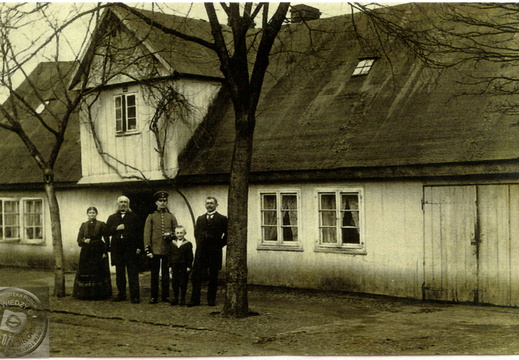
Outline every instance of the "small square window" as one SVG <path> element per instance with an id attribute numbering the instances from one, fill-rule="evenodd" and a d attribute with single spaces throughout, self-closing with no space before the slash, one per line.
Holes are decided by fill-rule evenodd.
<path id="1" fill-rule="evenodd" d="M 367 59 L 361 59 L 357 65 L 352 75 L 352 76 L 356 76 L 365 75 L 369 72 L 375 60 L 375 58 L 371 58 Z"/>

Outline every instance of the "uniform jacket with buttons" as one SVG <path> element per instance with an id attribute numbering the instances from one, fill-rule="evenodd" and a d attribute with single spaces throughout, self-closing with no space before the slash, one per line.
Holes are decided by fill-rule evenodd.
<path id="1" fill-rule="evenodd" d="M 178 223 L 174 215 L 166 211 L 158 211 L 158 210 L 148 216 L 145 223 L 144 232 L 144 244 L 145 248 L 149 246 L 152 253 L 156 255 L 169 255 L 171 244 L 171 239 L 174 239 L 174 231 Z M 164 235 L 168 233 L 172 235 L 168 239 L 164 239 Z"/>

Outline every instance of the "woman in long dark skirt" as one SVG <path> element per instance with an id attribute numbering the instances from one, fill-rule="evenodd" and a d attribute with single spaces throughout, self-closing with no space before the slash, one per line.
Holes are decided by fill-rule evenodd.
<path id="1" fill-rule="evenodd" d="M 106 224 L 96 219 L 98 212 L 95 207 L 89 207 L 87 210 L 88 221 L 81 224 L 77 238 L 78 244 L 81 248 L 79 260 L 79 265 L 74 284 L 73 296 L 80 299 L 105 299 L 111 297 L 112 291 L 107 252 L 108 248 L 108 238 L 103 235 L 106 233 Z"/>

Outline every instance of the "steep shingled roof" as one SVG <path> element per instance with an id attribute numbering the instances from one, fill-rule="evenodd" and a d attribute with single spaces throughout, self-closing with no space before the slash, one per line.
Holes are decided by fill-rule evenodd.
<path id="1" fill-rule="evenodd" d="M 162 31 L 150 26 L 140 19 L 123 8 L 115 4 L 112 9 L 129 29 L 134 32 L 139 39 L 147 41 L 152 50 L 161 56 L 174 71 L 183 74 L 213 77 L 222 77 L 219 67 L 218 58 L 214 52 L 202 46 L 192 42 L 183 40 L 172 35 L 163 33 Z M 162 13 L 157 11 L 150 11 L 138 9 L 141 13 L 156 22 L 185 34 L 196 36 L 209 41 L 212 39 L 210 24 L 206 21 Z"/>
<path id="2" fill-rule="evenodd" d="M 466 164 L 481 162 L 519 159 L 519 129 L 516 118 L 495 111 L 497 96 L 458 96 L 472 87 L 462 83 L 466 79 L 461 71 L 452 69 L 437 72 L 427 68 L 417 59 L 401 51 L 391 54 L 388 59 L 378 50 L 361 46 L 352 29 L 351 16 L 341 16 L 285 26 L 278 42 L 292 50 L 273 55 L 258 111 L 253 151 L 252 172 L 286 172 L 333 170 L 353 168 L 415 166 L 438 164 Z M 228 106 L 221 121 L 203 129 L 211 134 L 205 143 L 191 144 L 181 156 L 180 175 L 224 174 L 229 173 L 233 147 L 234 121 L 232 107 Z M 467 64 L 462 70 L 483 75 L 516 70 L 513 66 L 507 67 L 482 63 L 477 65 Z M 381 55 L 367 76 L 351 76 L 361 57 Z M 435 7 L 442 5 L 431 3 L 418 8 L 413 4 L 403 5 L 409 17 L 433 16 Z M 364 14 L 356 14 L 356 20 L 360 23 Z M 312 55 L 307 54 L 309 49 L 315 50 Z M 310 37 L 309 28 L 313 29 Z"/>
<path id="3" fill-rule="evenodd" d="M 51 124 L 56 125 L 53 119 L 62 117 L 67 108 L 64 106 L 66 86 L 76 65 L 74 62 L 45 62 L 39 64 L 22 84 L 17 88 L 17 92 L 22 95 L 24 100 L 36 110 L 43 102 L 35 95 L 34 86 L 44 101 L 48 101 L 41 113 L 42 117 Z M 43 177 L 42 172 L 17 134 L 0 128 L 1 139 L 0 144 L 0 184 L 4 185 L 17 184 L 43 183 Z M 70 118 L 62 147 L 55 166 L 55 179 L 57 183 L 76 182 L 81 178 L 81 160 L 79 138 L 79 117 L 76 110 Z M 36 119 L 19 105 L 17 117 L 30 138 L 47 159 L 55 139 Z M 11 102 L 14 97 L 10 97 L 3 105 L 11 114 L 13 109 Z M 6 121 L 1 115 L 0 121 Z M 57 117 L 50 117 L 52 112 Z"/>
<path id="4" fill-rule="evenodd" d="M 107 47 L 116 53 L 112 56 L 118 56 L 125 60 L 128 56 L 146 56 L 139 61 L 160 64 L 160 76 L 182 75 L 215 78 L 222 78 L 217 57 L 215 53 L 205 47 L 190 41 L 186 41 L 148 24 L 142 19 L 119 4 L 115 3 L 105 9 L 102 16 L 89 40 L 88 45 L 81 56 L 77 74 L 73 78 L 71 82 L 71 89 L 77 85 L 86 72 L 90 72 L 88 86 L 92 87 L 96 86 L 113 85 L 120 82 L 131 82 L 136 79 L 145 80 L 151 75 L 147 70 L 139 74 L 141 64 L 132 70 L 132 63 L 123 64 L 123 69 L 119 69 L 117 65 L 106 74 L 103 63 L 96 64 L 101 67 L 96 69 L 95 57 L 106 55 Z M 194 19 L 153 11 L 135 9 L 154 22 L 171 29 L 207 40 L 211 37 L 210 25 L 206 21 Z M 117 39 L 113 43 L 111 38 L 124 33 L 119 40 L 124 42 L 117 45 Z M 122 76 L 121 72 L 131 71 L 132 77 Z M 100 73 L 104 74 L 105 80 L 99 78 Z M 110 75 L 117 75 L 113 79 Z"/>
<path id="5" fill-rule="evenodd" d="M 464 72 L 452 69 L 436 72 L 427 68 L 418 60 L 402 51 L 383 57 L 379 49 L 362 46 L 354 35 L 350 16 L 341 16 L 284 26 L 275 49 L 283 45 L 285 50 L 276 52 L 272 57 L 257 115 L 252 167 L 254 173 L 318 171 L 452 164 L 475 164 L 484 162 L 515 161 L 519 158 L 519 127 L 514 116 L 494 111 L 497 105 L 495 96 L 458 96 L 471 88 L 463 83 Z M 229 173 L 233 146 L 234 116 L 228 97 L 223 90 L 200 129 L 206 135 L 190 143 L 180 158 L 180 176 Z M 41 182 L 41 173 L 15 135 L 5 133 L 9 136 L 0 145 L 3 156 L 0 165 L 0 183 Z M 178 71 L 205 76 L 220 76 L 214 57 L 197 45 L 196 56 L 191 57 L 188 44 L 181 52 L 172 52 L 169 61 Z M 72 120 L 64 149 L 57 165 L 57 181 L 74 181 L 80 178 L 80 154 L 77 122 Z M 173 18 L 178 26 L 184 22 L 188 28 L 208 35 L 208 25 L 205 21 L 180 18 L 171 15 L 151 14 L 166 24 Z M 515 67 L 481 63 L 461 68 L 467 73 L 489 74 L 515 72 Z M 140 30 L 157 50 L 169 41 L 136 19 L 131 26 Z M 380 56 L 367 76 L 351 76 L 360 57 Z M 419 12 L 414 4 L 404 5 L 408 16 L 424 16 L 424 8 L 432 18 L 438 3 L 422 4 Z M 51 64 L 43 64 L 36 73 L 52 77 Z M 33 134 L 37 137 L 45 133 L 36 129 Z M 358 25 L 362 20 L 362 14 L 357 14 Z M 46 142 L 43 135 L 38 141 Z"/>

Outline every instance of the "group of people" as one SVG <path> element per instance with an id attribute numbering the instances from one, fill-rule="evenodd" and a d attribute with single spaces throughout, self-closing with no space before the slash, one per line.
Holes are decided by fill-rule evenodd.
<path id="1" fill-rule="evenodd" d="M 153 194 L 157 210 L 146 218 L 143 235 L 139 233 L 139 220 L 137 215 L 131 211 L 129 198 L 121 195 L 117 200 L 117 211 L 108 217 L 106 223 L 97 220 L 98 210 L 94 207 L 88 207 L 87 212 L 88 220 L 80 226 L 77 242 L 80 247 L 79 265 L 74 284 L 73 296 L 80 299 L 106 299 L 112 297 L 112 287 L 109 266 L 109 253 L 111 258 L 111 263 L 115 268 L 117 294 L 112 301 L 127 301 L 127 281 L 131 303 L 140 303 L 139 265 L 142 256 L 149 258 L 151 277 L 151 291 L 149 303 L 156 304 L 159 300 L 159 281 L 162 301 L 170 302 L 170 278 L 172 290 L 171 305 L 200 306 L 202 283 L 207 279 L 207 305 L 215 306 L 219 271 L 222 267 L 222 249 L 227 243 L 227 217 L 215 211 L 218 205 L 216 197 L 207 197 L 205 201 L 206 213 L 198 217 L 195 224 L 196 251 L 193 257 L 193 243 L 186 238 L 186 230 L 168 209 L 168 192 L 162 191 Z M 186 295 L 190 276 L 192 287 L 190 302 L 186 303 Z"/>

